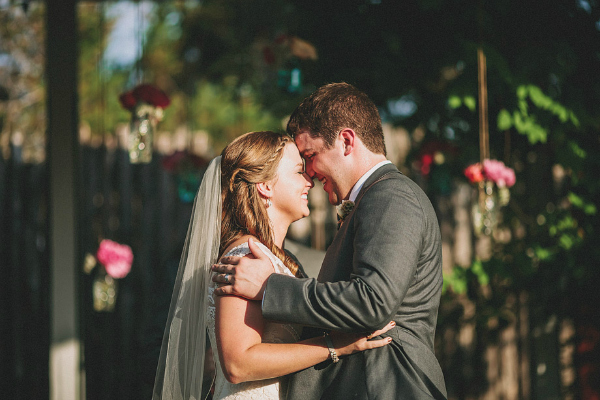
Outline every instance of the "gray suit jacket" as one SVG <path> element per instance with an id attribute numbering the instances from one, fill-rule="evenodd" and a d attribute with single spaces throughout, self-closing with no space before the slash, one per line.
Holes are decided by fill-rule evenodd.
<path id="1" fill-rule="evenodd" d="M 367 180 L 357 198 L 357 204 L 342 225 L 327 252 L 318 279 L 299 279 L 273 274 L 267 282 L 262 306 L 263 316 L 268 319 L 296 323 L 327 330 L 358 332 L 371 332 L 382 327 L 393 319 L 398 326 L 384 335 L 394 338 L 390 345 L 342 358 L 339 363 L 326 362 L 291 375 L 288 392 L 288 399 L 317 399 L 321 398 L 344 399 L 443 399 L 447 397 L 442 373 L 433 351 L 434 337 L 442 284 L 442 266 L 441 243 L 438 221 L 431 203 L 423 191 L 412 181 L 400 173 L 395 166 L 389 164 L 381 167 Z M 374 184 L 379 178 L 389 173 L 389 177 Z"/>

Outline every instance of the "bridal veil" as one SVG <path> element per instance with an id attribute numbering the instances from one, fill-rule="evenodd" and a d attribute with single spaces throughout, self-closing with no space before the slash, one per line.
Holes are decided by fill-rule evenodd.
<path id="1" fill-rule="evenodd" d="M 175 283 L 157 369 L 152 400 L 168 400 L 189 399 L 200 400 L 202 389 L 204 358 L 206 345 L 206 317 L 207 299 L 211 265 L 217 260 L 219 248 L 221 229 L 221 156 L 212 160 L 207 169 L 196 197 L 189 227 Z"/>

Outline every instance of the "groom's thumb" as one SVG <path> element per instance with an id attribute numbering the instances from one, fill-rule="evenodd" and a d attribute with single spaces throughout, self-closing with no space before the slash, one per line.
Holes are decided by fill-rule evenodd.
<path id="1" fill-rule="evenodd" d="M 249 250 L 251 251 L 252 255 L 258 259 L 263 259 L 267 258 L 263 251 L 262 251 L 254 240 L 250 239 L 248 241 Z"/>

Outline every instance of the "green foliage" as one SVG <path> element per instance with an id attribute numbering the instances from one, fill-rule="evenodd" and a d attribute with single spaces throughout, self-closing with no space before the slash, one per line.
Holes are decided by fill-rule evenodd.
<path id="1" fill-rule="evenodd" d="M 505 109 L 500 110 L 497 117 L 497 128 L 503 131 L 514 127 L 516 131 L 526 136 L 531 144 L 535 144 L 539 142 L 544 143 L 548 140 L 548 128 L 543 126 L 538 122 L 535 114 L 531 114 L 529 110 L 531 104 L 542 110 L 547 111 L 558 118 L 561 123 L 565 123 L 570 122 L 574 127 L 579 127 L 579 121 L 573 112 L 569 110 L 561 104 L 550 97 L 544 94 L 540 88 L 534 85 L 519 85 L 516 90 L 518 108 L 511 113 Z"/>
<path id="2" fill-rule="evenodd" d="M 477 258 L 470 266 L 466 268 L 458 266 L 455 266 L 449 274 L 444 274 L 444 281 L 442 291 L 445 294 L 450 288 L 454 294 L 466 294 L 470 281 L 476 281 L 479 286 L 487 286 L 490 282 L 490 277 L 483 262 Z"/>
<path id="3" fill-rule="evenodd" d="M 466 294 L 467 288 L 467 269 L 460 267 L 454 267 L 450 274 L 444 274 L 443 279 L 443 285 L 442 292 L 445 293 L 450 289 L 457 294 Z"/>
<path id="4" fill-rule="evenodd" d="M 463 105 L 473 113 L 476 109 L 476 99 L 472 96 L 467 96 L 461 97 L 453 95 L 449 97 L 448 102 L 449 107 L 453 109 L 457 109 Z"/>
<path id="5" fill-rule="evenodd" d="M 596 215 L 597 211 L 596 205 L 594 203 L 587 201 L 573 192 L 569 192 L 567 196 L 568 199 L 573 206 L 580 209 L 587 215 Z"/>
<path id="6" fill-rule="evenodd" d="M 241 91 L 237 90 L 236 77 L 230 77 L 219 84 L 204 81 L 199 83 L 196 90 L 196 96 L 190 100 L 190 106 L 195 112 L 190 116 L 195 127 L 205 130 L 210 133 L 214 140 L 217 148 L 221 148 L 237 136 L 248 131 L 271 130 L 282 130 L 281 121 L 274 117 L 272 113 L 265 109 L 260 103 L 257 95 L 250 86 L 244 86 Z"/>

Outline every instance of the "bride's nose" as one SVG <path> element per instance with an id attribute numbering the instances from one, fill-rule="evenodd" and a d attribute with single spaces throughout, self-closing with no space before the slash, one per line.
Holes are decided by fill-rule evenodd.
<path id="1" fill-rule="evenodd" d="M 314 182 L 312 178 L 306 172 L 303 174 L 307 182 L 307 186 L 310 188 L 313 188 L 314 186 Z"/>

